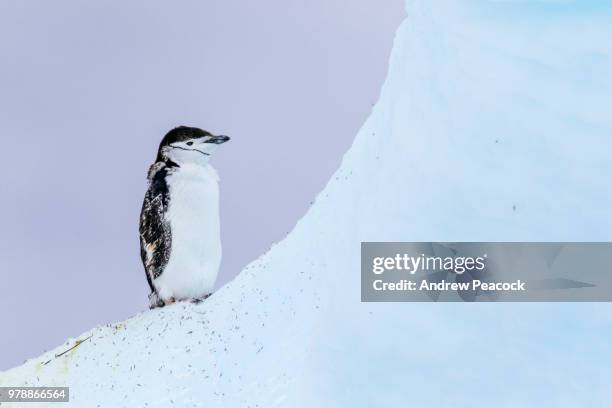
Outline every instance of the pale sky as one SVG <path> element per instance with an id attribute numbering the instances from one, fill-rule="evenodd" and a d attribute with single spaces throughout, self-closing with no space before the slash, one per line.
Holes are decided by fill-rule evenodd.
<path id="1" fill-rule="evenodd" d="M 219 284 L 228 281 L 248 263 L 289 232 L 337 166 L 376 100 L 385 75 L 395 29 L 404 17 L 402 0 L 371 1 L 365 0 L 262 0 L 255 2 L 228 0 L 165 2 L 151 0 L 102 2 L 24 0 L 0 3 L 0 128 L 5 176 L 0 179 L 3 231 L 0 240 L 2 290 L 0 313 L 4 329 L 0 341 L 0 370 L 15 366 L 95 326 L 121 320 L 147 308 L 148 288 L 139 256 L 138 217 L 146 185 L 146 173 L 162 136 L 171 128 L 180 124 L 196 126 L 233 137 L 212 160 L 221 177 L 221 202 L 224 255 Z"/>

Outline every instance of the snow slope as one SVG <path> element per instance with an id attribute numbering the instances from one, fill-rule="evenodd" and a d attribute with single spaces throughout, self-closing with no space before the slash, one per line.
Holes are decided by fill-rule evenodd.
<path id="1" fill-rule="evenodd" d="M 612 316 L 609 304 L 360 304 L 359 241 L 611 240 L 612 232 L 611 198 L 612 152 L 612 10 L 600 1 L 407 1 L 407 18 L 398 30 L 387 77 L 379 100 L 336 173 L 289 236 L 249 266 L 239 276 L 200 306 L 181 304 L 140 314 L 116 325 L 96 328 L 78 337 L 87 341 L 58 358 L 54 356 L 74 346 L 75 339 L 44 355 L 0 375 L 0 385 L 70 385 L 72 407 L 231 407 L 552 406 L 607 406 L 612 369 Z"/>

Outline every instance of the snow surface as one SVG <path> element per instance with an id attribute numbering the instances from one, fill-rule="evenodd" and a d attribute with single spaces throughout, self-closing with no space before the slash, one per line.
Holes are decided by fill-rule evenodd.
<path id="1" fill-rule="evenodd" d="M 612 232 L 611 198 L 612 152 L 612 10 L 600 1 L 407 1 L 407 18 L 398 30 L 387 77 L 379 100 L 340 167 L 289 236 L 249 266 L 239 276 L 200 306 L 181 304 L 143 313 L 116 325 L 96 328 L 78 337 L 87 341 L 61 357 L 53 357 L 74 345 L 75 339 L 0 376 L 0 385 L 70 385 L 72 407 L 250 407 L 535 406 L 607 406 L 612 375 L 612 307 L 608 304 L 360 304 L 359 241 L 611 240 Z"/>

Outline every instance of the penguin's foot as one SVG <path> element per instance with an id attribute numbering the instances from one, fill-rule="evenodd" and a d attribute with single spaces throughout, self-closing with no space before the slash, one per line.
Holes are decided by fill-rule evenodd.
<path id="1" fill-rule="evenodd" d="M 171 304 L 175 303 L 175 299 L 176 298 L 172 297 L 168 299 L 166 299 L 163 301 L 165 306 L 167 306 Z"/>
<path id="2" fill-rule="evenodd" d="M 190 299 L 190 302 L 194 304 L 198 304 L 202 302 L 208 298 L 213 294 L 211 293 L 208 294 L 200 298 L 194 298 Z"/>

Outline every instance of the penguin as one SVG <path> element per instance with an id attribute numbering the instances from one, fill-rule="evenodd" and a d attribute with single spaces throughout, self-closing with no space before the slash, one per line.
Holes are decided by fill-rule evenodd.
<path id="1" fill-rule="evenodd" d="M 220 234 L 219 203 L 219 179 L 216 171 L 209 163 L 209 159 L 218 146 L 231 139 L 224 135 L 216 136 L 207 131 L 193 127 L 179 126 L 169 131 L 163 138 L 159 146 L 155 162 L 151 165 L 148 174 L 148 189 L 145 195 L 140 217 L 140 252 L 151 293 L 149 297 L 150 308 L 160 307 L 182 300 L 198 302 L 208 297 L 211 293 L 217 276 L 222 254 Z"/>

